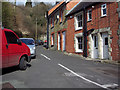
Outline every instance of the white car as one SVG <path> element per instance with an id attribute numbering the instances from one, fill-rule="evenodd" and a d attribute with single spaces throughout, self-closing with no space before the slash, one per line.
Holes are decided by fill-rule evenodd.
<path id="1" fill-rule="evenodd" d="M 35 42 L 33 38 L 20 38 L 21 41 L 27 45 L 30 49 L 31 57 L 36 58 L 36 51 Z"/>

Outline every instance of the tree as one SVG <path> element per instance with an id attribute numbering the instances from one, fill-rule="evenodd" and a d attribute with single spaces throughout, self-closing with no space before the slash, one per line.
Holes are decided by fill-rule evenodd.
<path id="1" fill-rule="evenodd" d="M 28 7 L 32 7 L 32 3 L 31 0 L 27 0 L 26 5 L 24 6 Z"/>

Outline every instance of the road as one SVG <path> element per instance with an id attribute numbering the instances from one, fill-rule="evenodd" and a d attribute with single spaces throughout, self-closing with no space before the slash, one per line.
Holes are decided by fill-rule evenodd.
<path id="1" fill-rule="evenodd" d="M 119 83 L 118 82 L 118 67 L 119 66 L 105 63 L 94 62 L 90 60 L 83 60 L 82 58 L 74 56 L 69 56 L 64 54 L 63 52 L 50 50 L 45 49 L 41 46 L 38 46 L 37 49 L 37 55 L 36 59 L 32 59 L 31 63 L 29 64 L 27 70 L 23 71 L 16 69 L 16 67 L 6 68 L 8 69 L 3 69 L 3 73 L 2 78 L 3 82 L 1 83 L 8 83 L 15 88 L 95 88 L 106 89 L 117 90 L 118 88 Z"/>

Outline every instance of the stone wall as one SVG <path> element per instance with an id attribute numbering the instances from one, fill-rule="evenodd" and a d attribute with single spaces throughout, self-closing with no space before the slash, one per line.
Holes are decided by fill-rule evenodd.
<path id="1" fill-rule="evenodd" d="M 63 19 L 61 23 L 60 20 L 56 18 L 57 16 L 58 14 L 59 16 L 60 8 L 54 15 L 54 27 L 51 27 L 49 24 L 49 43 L 50 49 L 57 50 L 57 37 L 58 31 L 62 30 L 67 28 L 67 20 L 65 16 L 67 12 L 66 9 L 65 5 L 63 8 L 62 6 L 63 12 Z M 54 45 L 55 46 L 51 47 L 51 34 L 54 33 Z"/>

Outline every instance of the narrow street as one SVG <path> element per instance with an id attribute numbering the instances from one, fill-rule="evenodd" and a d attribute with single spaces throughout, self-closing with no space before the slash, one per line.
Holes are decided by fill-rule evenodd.
<path id="1" fill-rule="evenodd" d="M 27 70 L 23 71 L 15 69 L 15 67 L 9 68 L 3 70 L 3 76 L 2 74 L 3 83 L 9 83 L 15 88 L 57 88 L 99 88 L 104 89 L 104 88 L 113 90 L 117 90 L 118 82 L 118 73 L 120 74 L 118 71 L 118 66 L 116 65 L 102 63 L 90 61 L 91 60 L 82 60 L 82 58 L 73 56 L 64 55 L 62 52 L 58 51 L 54 51 L 45 49 L 41 46 L 38 46 L 37 49 L 37 55 L 36 59 L 32 59 L 31 63 L 29 64 Z"/>

